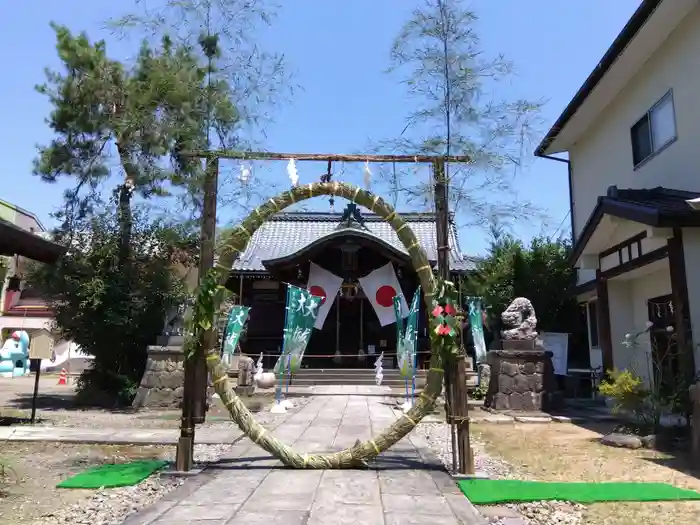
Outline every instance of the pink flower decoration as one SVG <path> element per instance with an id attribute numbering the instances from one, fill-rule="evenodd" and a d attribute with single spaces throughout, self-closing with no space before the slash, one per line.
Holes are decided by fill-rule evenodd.
<path id="1" fill-rule="evenodd" d="M 449 335 L 451 331 L 451 330 L 449 326 L 442 324 L 438 327 L 438 335 L 444 335 L 442 336 Z"/>

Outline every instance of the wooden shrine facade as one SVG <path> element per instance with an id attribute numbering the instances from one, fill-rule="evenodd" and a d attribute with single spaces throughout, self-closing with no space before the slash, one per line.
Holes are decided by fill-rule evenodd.
<path id="1" fill-rule="evenodd" d="M 279 213 L 260 227 L 253 235 L 246 248 L 234 263 L 228 287 L 237 294 L 241 303 L 251 307 L 247 330 L 241 341 L 241 352 L 256 358 L 263 352 L 266 369 L 272 365 L 281 351 L 285 315 L 286 283 L 306 288 L 311 262 L 343 278 L 343 285 L 333 303 L 322 328 L 313 332 L 305 354 L 304 366 L 311 368 L 350 368 L 373 367 L 374 355 L 384 351 L 387 356 L 396 353 L 396 324 L 382 326 L 357 280 L 391 261 L 404 294 L 409 304 L 418 284 L 418 280 L 406 251 L 389 224 L 375 214 L 363 213 L 351 203 L 342 213 L 304 212 Z M 432 265 L 437 263 L 437 251 L 435 215 L 431 213 L 402 213 L 427 253 Z M 451 270 L 454 276 L 473 270 L 473 262 L 461 253 L 456 230 L 451 220 L 449 240 Z M 419 334 L 419 351 L 428 351 L 427 318 L 421 301 L 418 330 Z"/>

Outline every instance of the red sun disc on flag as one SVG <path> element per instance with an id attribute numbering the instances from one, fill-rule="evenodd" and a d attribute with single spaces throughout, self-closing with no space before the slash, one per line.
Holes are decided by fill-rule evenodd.
<path id="1" fill-rule="evenodd" d="M 395 289 L 391 286 L 387 285 L 383 285 L 377 289 L 375 296 L 376 301 L 380 306 L 385 307 L 389 307 L 393 306 L 393 299 L 397 294 Z"/>
<path id="2" fill-rule="evenodd" d="M 321 299 L 320 305 L 321 304 L 322 306 L 325 302 L 326 298 L 326 293 L 324 289 L 320 286 L 314 285 L 309 288 L 309 292 L 315 297 L 317 297 Z"/>

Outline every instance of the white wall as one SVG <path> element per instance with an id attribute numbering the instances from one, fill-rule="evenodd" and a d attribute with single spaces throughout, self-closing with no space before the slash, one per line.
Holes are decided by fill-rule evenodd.
<path id="1" fill-rule="evenodd" d="M 570 155 L 573 172 L 573 184 L 575 236 L 579 235 L 597 201 L 597 197 L 605 194 L 609 186 L 616 185 L 620 188 L 650 188 L 659 186 L 700 192 L 697 160 L 698 140 L 700 136 L 700 105 L 698 98 L 700 91 L 700 7 L 696 7 L 682 22 L 633 79 L 621 92 L 582 139 L 571 148 Z M 633 165 L 630 128 L 640 118 L 672 87 L 676 118 L 677 140 L 636 170 Z"/>
<path id="2" fill-rule="evenodd" d="M 637 345 L 631 347 L 624 344 L 627 334 L 634 334 L 644 330 L 648 319 L 647 300 L 651 298 L 671 294 L 671 287 L 667 260 L 665 260 L 662 269 L 635 279 L 627 280 L 615 279 L 608 281 L 608 290 L 614 366 L 619 369 L 630 368 L 646 381 L 650 380 L 648 358 L 651 349 L 648 334 L 642 334 L 637 340 Z"/>
<path id="3" fill-rule="evenodd" d="M 684 249 L 684 253 L 688 293 L 690 320 L 691 328 L 693 335 L 694 356 L 696 371 L 700 371 L 700 353 L 699 349 L 700 339 L 700 228 L 685 228 L 682 230 Z"/>

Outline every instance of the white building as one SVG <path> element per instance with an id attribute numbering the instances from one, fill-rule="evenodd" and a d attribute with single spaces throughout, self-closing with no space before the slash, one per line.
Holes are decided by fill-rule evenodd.
<path id="1" fill-rule="evenodd" d="M 570 200 L 574 246 L 573 263 L 579 270 L 579 299 L 588 309 L 592 367 L 601 364 L 606 368 L 631 368 L 648 378 L 647 352 L 654 348 L 663 353 L 669 346 L 668 325 L 676 331 L 678 353 L 694 357 L 694 362 L 672 359 L 669 367 L 699 367 L 700 354 L 692 336 L 700 343 L 700 214 L 687 201 L 700 197 L 700 173 L 697 161 L 700 148 L 700 0 L 644 0 L 536 150 L 536 155 L 547 158 L 568 152 Z M 633 347 L 623 344 L 626 334 L 643 331 L 647 322 L 655 323 L 648 335 L 643 336 L 641 346 Z"/>

